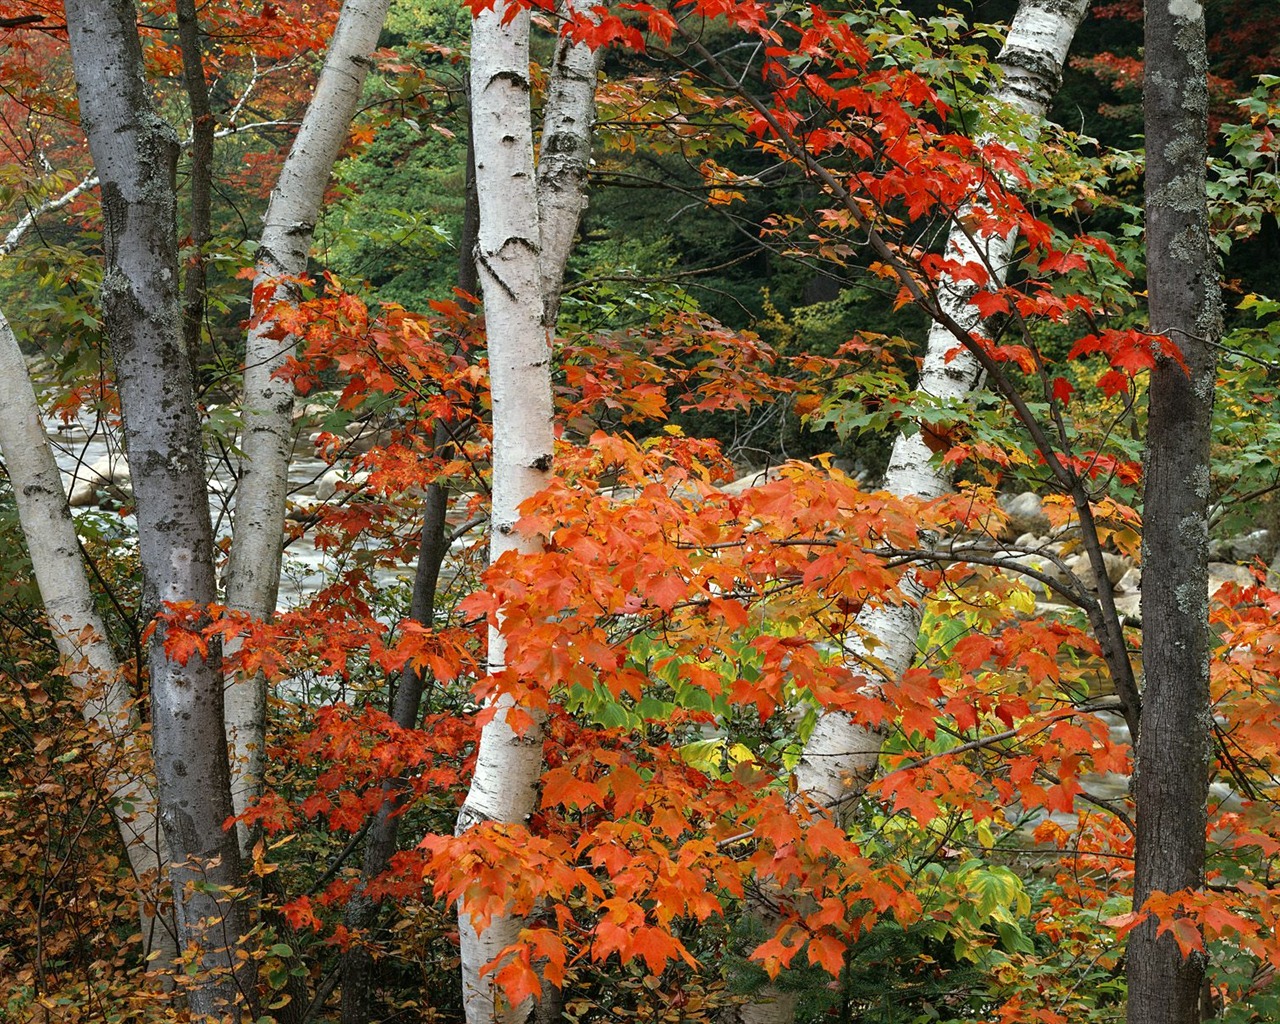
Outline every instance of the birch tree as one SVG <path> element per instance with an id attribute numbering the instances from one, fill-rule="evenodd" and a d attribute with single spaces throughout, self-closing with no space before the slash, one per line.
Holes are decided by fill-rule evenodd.
<path id="1" fill-rule="evenodd" d="M 184 317 L 187 353 L 178 361 L 170 345 L 168 316 L 176 293 L 176 196 L 171 175 L 178 150 L 176 134 L 156 116 L 147 93 L 131 3 L 89 5 L 68 13 L 83 117 L 98 172 L 25 218 L 4 238 L 3 253 L 13 250 L 38 213 L 60 209 L 86 189 L 101 186 L 106 223 L 131 229 L 107 233 L 109 268 L 102 302 L 120 379 L 129 453 L 155 453 L 146 483 L 134 470 L 149 608 L 164 600 L 202 604 L 213 599 L 212 547 L 189 362 L 191 316 Z M 70 518 L 57 512 L 66 502 L 17 344 L 6 324 L 0 335 L 8 410 L 0 435 L 23 507 L 22 520 L 61 654 L 68 659 L 72 638 L 87 669 L 75 677 L 86 693 L 96 684 L 100 693 L 85 705 L 104 735 L 114 735 L 146 764 L 126 702 L 102 624 L 96 617 Z M 260 248 L 255 293 L 260 311 L 296 294 L 287 278 L 304 273 L 314 224 L 325 187 L 355 110 L 390 0 L 345 3 L 313 98 L 272 197 Z M 239 875 L 233 862 L 210 851 L 232 806 L 238 813 L 260 789 L 265 703 L 261 678 L 233 685 L 227 704 L 226 734 L 245 769 L 233 803 L 224 805 L 218 761 L 224 761 L 222 690 L 211 681 L 217 662 L 192 663 L 153 677 L 153 706 L 161 707 L 160 690 L 169 684 L 180 703 L 173 708 L 170 753 L 193 755 L 170 764 L 170 820 L 200 849 L 178 847 L 179 854 L 204 853 L 227 884 Z M 246 455 L 231 563 L 228 597 L 233 608 L 263 617 L 274 611 L 278 585 L 287 463 L 291 447 L 292 388 L 271 378 L 292 348 L 268 337 L 270 321 L 258 316 L 251 334 L 245 380 Z M 167 861 L 144 778 L 112 780 L 113 796 L 136 811 L 119 822 L 135 873 L 156 877 Z M 189 81 L 199 70 L 198 28 L 187 9 L 183 27 L 184 65 Z M 226 923 L 243 926 L 241 911 L 233 906 Z M 226 983 L 209 998 L 228 999 L 233 986 Z M 163 721 L 156 728 L 156 756 L 162 755 Z M 105 126 L 119 126 L 123 138 L 111 139 Z M 146 420 L 152 408 L 164 413 L 154 425 Z M 158 646 L 151 651 L 152 665 L 165 660 Z M 198 306 L 189 287 L 186 306 Z M 173 778 L 191 780 L 174 789 Z M 201 913 L 186 923 L 196 929 Z"/>
<path id="2" fill-rule="evenodd" d="M 179 147 L 175 131 L 156 111 L 149 95 L 133 0 L 73 0 L 65 6 L 82 123 L 101 182 L 105 262 L 100 306 L 115 368 L 134 487 L 146 609 L 158 613 L 167 601 L 200 610 L 216 600 L 212 534 L 191 369 L 182 337 L 177 248 L 175 174 Z M 240 857 L 235 838 L 222 827 L 232 810 L 223 723 L 222 679 L 217 648 L 182 661 L 167 654 L 161 625 L 149 646 L 153 746 L 160 820 L 173 858 L 171 869 L 179 943 L 200 949 L 204 977 L 189 993 L 194 1013 L 216 1013 L 233 1003 L 242 986 L 234 951 L 248 927 L 244 905 L 229 894 L 241 882 Z"/>
<path id="3" fill-rule="evenodd" d="M 1033 118 L 1043 118 L 1059 85 L 1067 51 L 1088 7 L 1088 0 L 1021 0 L 997 61 L 1001 79 L 992 92 L 993 99 Z M 885 733 L 859 724 L 843 713 L 826 713 L 817 721 L 795 773 L 797 791 L 841 816 L 865 789 L 877 767 Z M 977 358 L 968 350 L 957 351 L 957 333 L 981 332 L 984 324 L 976 307 L 969 302 L 977 286 L 947 277 L 938 283 L 938 303 L 942 314 L 930 328 L 916 394 L 928 400 L 955 404 L 981 385 L 983 374 Z M 909 667 L 915 654 L 927 591 L 914 572 L 908 572 L 899 586 L 907 599 L 898 604 L 868 605 L 856 616 L 855 632 L 844 640 L 846 660 L 858 671 L 884 680 L 897 679 Z M 952 489 L 952 468 L 935 461 L 921 430 L 895 437 L 883 488 L 894 496 L 936 499 Z M 959 226 L 950 231 L 945 248 L 953 259 L 988 270 L 995 278 L 993 288 L 1003 284 L 1017 244 L 1016 232 L 976 236 Z M 741 1011 L 744 1024 L 769 1024 L 793 1019 L 798 995 L 769 987 Z M 973 205 L 984 205 L 980 194 L 967 209 L 956 210 L 954 221 L 961 225 Z"/>
<path id="4" fill-rule="evenodd" d="M 150 756 L 140 738 L 138 718 L 102 619 L 94 605 L 83 560 L 62 479 L 48 443 L 34 391 L 19 345 L 6 317 L 0 312 L 0 452 L 12 485 L 19 516 L 50 629 L 62 661 L 82 700 L 83 718 L 95 731 L 99 755 L 108 766 L 107 795 L 132 873 L 144 884 L 139 910 L 145 949 L 163 964 L 172 959 L 177 950 L 171 928 L 163 919 L 159 891 L 168 858 L 158 820 L 153 781 L 143 773 Z"/>
<path id="5" fill-rule="evenodd" d="M 539 266 L 544 321 L 553 332 L 557 321 L 566 266 L 586 202 L 586 186 L 591 150 L 591 134 L 595 117 L 595 89 L 601 61 L 600 52 L 562 37 L 557 42 L 544 108 L 543 125 L 537 165 L 537 196 L 541 245 Z"/>
<path id="6" fill-rule="evenodd" d="M 1145 686 L 1134 786 L 1137 820 L 1134 910 L 1153 893 L 1200 889 L 1204 886 L 1208 785 L 1214 727 L 1209 692 L 1208 557 L 1211 417 L 1216 381 L 1216 347 L 1222 333 L 1219 269 L 1209 234 L 1206 181 L 1207 93 L 1204 10 L 1198 0 L 1158 0 L 1146 4 L 1144 102 L 1146 145 L 1145 218 L 1150 329 L 1178 346 L 1187 367 L 1165 358 L 1151 372 L 1144 474 L 1142 615 Z M 1199 1003 L 1206 961 L 1201 953 L 1184 957 L 1171 932 L 1158 937 L 1156 920 L 1147 920 L 1131 933 L 1127 955 L 1129 992 L 1127 1018 L 1130 1024 L 1188 1024 L 1201 1019 Z"/>
<path id="7" fill-rule="evenodd" d="M 296 338 L 275 336 L 271 310 L 281 302 L 298 301 L 297 279 L 305 273 L 320 207 L 335 162 L 348 133 L 391 0 L 345 0 L 316 88 L 272 193 L 256 257 L 251 324 L 247 339 L 242 401 L 241 459 L 226 596 L 229 608 L 265 620 L 275 613 L 278 595 L 289 460 L 292 455 L 294 391 L 292 383 L 278 379 L 275 373 L 295 354 Z M 234 806 L 238 814 L 261 793 L 266 706 L 265 679 L 257 675 L 232 681 L 226 700 L 226 730 L 232 753 Z"/>
<path id="8" fill-rule="evenodd" d="M 509 553 L 535 553 L 541 541 L 517 533 L 518 505 L 548 483 L 553 455 L 551 345 L 563 273 L 583 205 L 599 54 L 562 39 L 557 48 L 544 118 L 541 159 L 535 166 L 529 73 L 529 12 L 524 8 L 512 17 L 505 2 L 477 15 L 473 23 L 470 80 L 477 194 L 480 216 L 475 262 L 484 300 L 492 401 L 491 563 Z M 456 826 L 458 834 L 483 823 L 525 823 L 533 812 L 542 762 L 540 721 L 518 730 L 513 724 L 514 702 L 508 696 L 497 700 L 494 716 L 482 730 L 473 778 Z M 468 1022 L 525 1020 L 530 1005 L 509 1006 L 482 969 L 516 939 L 523 922 L 514 915 L 499 916 L 480 934 L 465 911 L 460 910 L 464 1002 Z M 488 671 L 495 676 L 505 671 L 505 641 L 499 628 L 489 629 Z"/>
<path id="9" fill-rule="evenodd" d="M 1043 117 L 1059 85 L 1067 51 L 1088 7 L 1088 0 L 1021 0 L 997 62 L 1002 78 L 993 91 L 993 99 L 1035 119 Z M 884 734 L 858 725 L 843 713 L 822 715 L 807 743 L 797 773 L 798 788 L 821 803 L 837 806 L 862 792 L 877 766 Z M 912 573 L 901 583 L 904 594 L 914 599 L 897 605 L 867 606 L 856 620 L 857 633 L 846 642 L 847 656 L 855 665 L 871 665 L 884 679 L 896 679 L 910 666 L 916 647 L 926 592 Z M 980 385 L 982 375 L 978 360 L 967 350 L 947 358 L 957 346 L 956 330 L 938 321 L 930 329 L 916 393 L 930 399 L 954 404 Z M 934 460 L 922 431 L 896 436 L 883 485 L 890 494 L 935 499 L 952 489 L 952 469 Z M 1017 244 L 1016 232 L 976 237 L 958 226 L 949 233 L 946 250 L 954 259 L 994 271 L 997 286 L 1001 285 Z M 944 313 L 965 332 L 982 332 L 983 324 L 977 308 L 969 302 L 976 286 L 944 278 L 939 285 L 939 304 Z M 956 211 L 955 222 L 963 223 L 967 210 Z"/>

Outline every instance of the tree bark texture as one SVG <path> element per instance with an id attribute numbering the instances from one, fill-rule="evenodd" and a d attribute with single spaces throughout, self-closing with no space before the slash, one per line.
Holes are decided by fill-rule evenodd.
<path id="1" fill-rule="evenodd" d="M 1021 0 L 998 60 L 1003 76 L 992 98 L 1035 118 L 1043 117 L 1059 85 L 1067 52 L 1088 7 L 1088 0 Z M 798 789 L 820 803 L 847 806 L 864 791 L 878 763 L 883 734 L 860 726 L 843 714 L 823 714 L 808 742 L 796 774 Z M 866 606 L 856 619 L 857 631 L 844 642 L 849 663 L 872 680 L 897 678 L 908 668 L 914 657 L 927 594 L 910 571 L 900 585 L 909 600 L 899 605 Z M 933 398 L 956 402 L 979 385 L 982 374 L 975 358 L 966 350 L 946 360 L 959 343 L 949 327 L 935 323 L 930 331 L 917 391 Z M 935 499 L 952 488 L 952 468 L 937 463 L 920 431 L 895 438 L 884 486 L 893 495 Z M 990 268 L 1000 284 L 1013 259 L 1016 232 L 974 239 L 957 227 L 951 231 L 946 246 L 952 258 Z M 968 301 L 975 291 L 974 284 L 942 280 L 937 294 L 942 311 L 965 330 L 979 334 L 984 328 L 977 308 Z M 967 210 L 960 209 L 954 219 L 964 221 Z"/>
<path id="2" fill-rule="evenodd" d="M 1135 910 L 1155 891 L 1195 890 L 1203 886 L 1212 724 L 1209 691 L 1210 641 L 1207 590 L 1210 424 L 1216 377 L 1215 347 L 1222 330 L 1218 263 L 1209 238 L 1206 189 L 1207 91 L 1204 12 L 1197 0 L 1147 0 L 1145 15 L 1144 111 L 1146 140 L 1145 216 L 1150 330 L 1168 337 L 1181 351 L 1190 371 L 1162 358 L 1151 375 L 1144 473 L 1142 614 L 1145 687 L 1133 791 L 1136 807 Z M 1170 933 L 1158 939 L 1154 920 L 1133 930 L 1128 943 L 1128 1024 L 1191 1024 L 1197 1020 L 1205 963 L 1200 955 L 1184 958 Z"/>
<path id="3" fill-rule="evenodd" d="M 255 264 L 253 314 L 247 340 L 242 405 L 241 459 L 226 594 L 228 607 L 264 620 L 275 614 L 280 574 L 288 469 L 293 443 L 294 386 L 274 375 L 295 352 L 295 338 L 274 338 L 271 308 L 280 302 L 297 302 L 298 293 L 293 280 L 306 272 L 315 225 L 334 163 L 346 139 L 391 0 L 347 0 L 343 4 L 317 86 L 270 199 Z M 264 678 L 233 679 L 226 700 L 226 730 L 232 753 L 233 797 L 237 814 L 261 794 L 266 701 Z"/>
<path id="4" fill-rule="evenodd" d="M 191 370 L 183 341 L 178 286 L 175 174 L 179 143 L 173 128 L 156 113 L 148 92 L 132 0 L 68 0 L 66 11 L 82 122 L 101 181 L 105 266 L 101 297 L 105 328 L 114 362 L 135 494 L 145 606 L 158 613 L 164 602 L 185 603 L 198 611 L 216 599 L 212 536 Z M 161 628 L 149 648 L 153 746 L 161 821 L 173 860 L 171 872 L 180 945 L 199 947 L 206 976 L 190 990 L 190 1005 L 196 1015 L 222 1012 L 234 1002 L 245 978 L 236 978 L 235 947 L 246 928 L 244 907 L 220 888 L 238 886 L 242 880 L 238 845 L 222 824 L 232 812 L 223 721 L 222 677 L 217 652 L 180 663 L 166 654 Z"/>
<path id="5" fill-rule="evenodd" d="M 131 695 L 93 599 L 65 490 L 40 417 L 37 401 L 16 337 L 0 311 L 0 445 L 48 621 L 57 649 L 81 698 L 83 719 L 95 730 L 97 752 L 106 766 L 107 796 L 132 872 L 141 881 L 139 910 L 144 946 L 163 965 L 177 953 L 171 926 L 163 920 L 163 905 L 157 896 L 168 859 L 159 824 L 155 794 L 149 774 L 150 752 L 141 738 Z"/>
<path id="6" fill-rule="evenodd" d="M 595 92 L 603 51 L 561 38 L 557 42 L 546 98 L 537 170 L 537 181 L 542 251 L 541 272 L 545 322 L 553 331 L 557 320 L 566 267 L 582 214 L 587 204 L 586 186 L 591 157 L 591 137 L 595 120 Z M 581 5 L 572 2 L 566 6 L 571 9 Z"/>
<path id="7" fill-rule="evenodd" d="M 198 360 L 204 317 L 207 286 L 207 270 L 205 249 L 212 237 L 211 212 L 215 125 L 204 66 L 199 19 L 195 0 L 177 0 L 176 11 L 185 85 L 192 118 L 189 183 L 190 207 L 190 243 L 192 251 L 184 270 L 182 309 L 184 342 L 193 364 Z"/>
<path id="8" fill-rule="evenodd" d="M 473 21 L 470 85 L 476 190 L 480 215 L 475 264 L 484 299 L 493 415 L 491 518 L 491 562 L 508 552 L 535 553 L 542 541 L 515 533 L 519 504 L 544 487 L 549 480 L 554 446 L 551 381 L 552 336 L 564 270 L 582 213 L 600 55 L 584 47 L 558 43 L 545 109 L 541 159 L 535 169 L 529 75 L 529 15 L 523 10 L 505 24 L 506 5 L 500 2 Z M 457 823 L 458 834 L 482 822 L 525 823 L 533 813 L 542 762 L 541 722 L 518 735 L 508 723 L 509 699 L 500 699 L 493 719 L 482 730 L 473 779 Z M 509 1006 L 482 969 L 517 938 L 524 921 L 514 916 L 496 917 L 483 934 L 477 934 L 467 914 L 459 910 L 464 1001 L 468 1023 L 524 1021 L 531 1005 Z M 489 630 L 489 671 L 497 674 L 505 668 L 505 641 L 499 629 Z"/>
<path id="9" fill-rule="evenodd" d="M 493 413 L 491 519 L 491 562 L 508 552 L 535 553 L 540 541 L 515 532 L 519 504 L 548 483 L 553 455 L 550 340 L 544 320 L 539 261 L 541 248 L 530 108 L 528 11 L 522 10 L 504 24 L 506 3 L 476 16 L 472 31 L 471 98 L 480 221 L 477 248 L 477 267 L 484 299 Z M 523 823 L 533 813 L 541 764 L 542 733 L 538 723 L 519 735 L 508 724 L 509 699 L 503 699 L 482 731 L 472 783 L 458 819 L 457 833 L 486 822 Z M 481 935 L 459 909 L 464 1003 L 468 1024 L 523 1021 L 529 1005 L 510 1006 L 480 970 L 515 940 L 523 921 L 513 916 L 497 917 Z M 489 671 L 497 674 L 505 668 L 505 640 L 497 628 L 489 629 Z"/>

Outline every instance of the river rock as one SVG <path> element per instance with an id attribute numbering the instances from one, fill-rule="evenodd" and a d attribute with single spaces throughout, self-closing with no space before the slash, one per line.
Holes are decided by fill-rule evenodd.
<path id="1" fill-rule="evenodd" d="M 1104 563 L 1109 581 L 1114 585 L 1118 585 L 1121 581 L 1134 566 L 1133 560 L 1129 556 L 1107 552 L 1103 552 Z"/>
<path id="2" fill-rule="evenodd" d="M 1116 595 L 1114 603 L 1117 612 L 1123 621 L 1132 624 L 1141 622 L 1141 595 L 1137 593 Z"/>
<path id="3" fill-rule="evenodd" d="M 309 422 L 321 419 L 333 411 L 331 405 L 318 402 L 310 402 L 294 406 L 293 419 L 296 422 L 300 420 Z"/>
<path id="4" fill-rule="evenodd" d="M 1013 495 L 1001 495 L 999 499 L 1000 504 L 1008 516 L 1009 522 L 1004 532 L 1006 537 L 1015 537 L 1028 533 L 1043 535 L 1049 532 L 1050 521 L 1043 511 L 1041 498 L 1033 492 L 1028 491 Z"/>
<path id="5" fill-rule="evenodd" d="M 1081 539 L 1082 535 L 1079 518 L 1073 516 L 1066 521 L 1053 527 L 1049 532 L 1050 540 L 1057 542 L 1075 541 Z"/>
<path id="6" fill-rule="evenodd" d="M 1029 531 L 1018 536 L 1014 541 L 1012 547 L 1015 552 L 1030 551 L 1041 551 L 1051 543 L 1048 538 Z"/>
<path id="7" fill-rule="evenodd" d="M 349 454 L 366 454 L 375 447 L 386 444 L 391 436 L 387 425 L 372 419 L 350 421 L 342 430 L 348 440 L 345 450 Z"/>
<path id="8" fill-rule="evenodd" d="M 774 466 L 766 469 L 748 471 L 742 476 L 719 487 L 720 491 L 726 494 L 737 496 L 749 489 L 779 479 L 781 475 L 781 467 Z"/>
<path id="9" fill-rule="evenodd" d="M 1254 581 L 1253 574 L 1247 567 L 1230 563 L 1210 562 L 1208 568 L 1209 585 L 1208 589 L 1211 596 L 1225 583 L 1230 582 L 1243 587 L 1251 586 Z"/>
<path id="10" fill-rule="evenodd" d="M 88 467 L 79 471 L 76 483 L 69 496 L 69 505 L 74 508 L 88 507 L 99 504 L 104 491 L 112 499 L 118 500 L 132 498 L 132 493 L 129 468 L 123 455 L 103 455 Z"/>
<path id="11" fill-rule="evenodd" d="M 369 476 L 368 471 L 362 470 L 351 472 L 334 467 L 327 471 L 319 480 L 316 486 L 316 499 L 322 502 L 328 501 L 336 495 L 340 485 L 346 485 L 350 488 L 356 488 L 365 482 Z"/>
<path id="12" fill-rule="evenodd" d="M 1091 561 L 1086 552 L 1078 552 L 1066 560 L 1066 566 L 1082 583 L 1091 592 L 1096 592 Z M 1108 552 L 1103 552 L 1103 561 L 1108 579 L 1113 585 L 1118 583 L 1132 565 L 1127 558 Z"/>
<path id="13" fill-rule="evenodd" d="M 1258 529 L 1229 538 L 1210 542 L 1210 561 L 1221 562 L 1250 563 L 1257 559 L 1268 561 L 1276 554 L 1276 544 L 1269 529 Z"/>
<path id="14" fill-rule="evenodd" d="M 315 496 L 320 501 L 328 501 L 336 492 L 338 484 L 344 479 L 340 470 L 336 468 L 331 468 L 322 475 L 316 483 Z"/>
<path id="15" fill-rule="evenodd" d="M 1118 594 L 1139 594 L 1141 587 L 1141 569 L 1132 565 L 1116 583 L 1114 591 Z"/>

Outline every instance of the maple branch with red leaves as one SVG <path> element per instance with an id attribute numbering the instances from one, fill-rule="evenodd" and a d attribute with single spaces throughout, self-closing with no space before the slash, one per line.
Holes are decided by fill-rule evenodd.
<path id="1" fill-rule="evenodd" d="M 1099 600 L 1096 608 L 1086 608 L 1124 706 L 1124 716 L 1134 738 L 1138 736 L 1141 702 L 1105 565 L 1090 502 L 1079 475 L 1059 457 L 1058 451 L 1023 396 L 985 345 L 961 326 L 928 291 L 902 257 L 898 248 L 889 244 L 846 187 L 782 124 L 773 110 L 743 86 L 683 24 L 677 23 L 676 30 L 688 44 L 760 117 L 786 152 L 819 180 L 844 207 L 851 221 L 865 236 L 867 242 L 884 263 L 893 270 L 907 295 L 935 322 L 948 330 L 977 360 L 1002 396 L 1009 402 L 1064 491 L 1070 495 L 1080 519 L 1082 538 L 1098 586 Z"/>

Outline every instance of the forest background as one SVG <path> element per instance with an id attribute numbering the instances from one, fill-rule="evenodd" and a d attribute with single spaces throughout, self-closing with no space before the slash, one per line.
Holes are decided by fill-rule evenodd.
<path id="1" fill-rule="evenodd" d="M 75 631 L 58 625 L 16 467 L 23 443 L 4 443 L 0 974 L 6 1020 L 175 1020 L 202 1011 L 262 1020 L 1148 1020 L 1126 1000 L 1133 913 L 1134 797 L 1129 793 L 1144 612 L 1111 608 L 1140 561 L 1147 371 L 1179 358 L 1146 333 L 1139 3 L 1095 3 L 1077 33 L 1048 120 L 1033 130 L 984 103 L 999 92 L 1001 43 L 1017 4 L 982 3 L 963 13 L 932 4 L 858 5 L 853 10 L 636 6 L 622 17 L 558 10 L 578 37 L 614 45 L 591 57 L 556 36 L 553 10 L 539 11 L 531 83 L 535 112 L 558 110 L 555 83 L 578 55 L 598 108 L 579 120 L 563 194 L 590 200 L 566 243 L 563 287 L 543 281 L 534 307 L 554 327 L 555 443 L 515 531 L 495 531 L 500 399 L 489 394 L 496 303 L 514 281 L 485 246 L 483 159 L 470 168 L 472 11 L 449 3 L 399 3 L 353 60 L 368 72 L 353 120 L 329 113 L 334 165 L 313 183 L 300 267 L 260 227 L 323 60 L 336 51 L 336 6 L 100 5 L 140 28 L 148 104 L 178 127 L 175 242 L 179 240 L 185 361 L 201 452 L 194 508 L 212 509 L 210 564 L 222 588 L 203 597 L 168 589 L 148 563 L 146 499 L 105 281 L 121 263 L 94 173 L 109 181 L 107 160 L 93 168 L 84 60 L 73 66 L 75 25 L 106 15 L 23 3 L 0 19 L 5 238 L 0 299 L 24 363 L 6 363 L 6 385 L 31 377 L 76 513 L 78 541 L 59 550 L 87 568 L 92 607 Z M 1207 3 L 1209 149 L 1204 191 L 1223 283 L 1208 520 L 1217 561 L 1211 722 L 1201 713 L 1214 786 L 1203 824 L 1202 882 L 1147 902 L 1155 941 L 1193 967 L 1195 1018 L 1274 1020 L 1275 10 L 1266 0 Z M 282 379 L 301 397 L 285 410 L 293 494 L 282 502 L 285 568 L 299 588 L 262 609 L 233 595 L 255 429 L 246 367 L 297 342 Z M 180 848 L 166 805 L 157 667 L 210 665 L 229 693 L 261 688 L 266 711 L 218 708 L 216 738 L 183 734 L 195 794 L 225 788 L 229 831 Z M 930 325 L 969 305 L 991 388 L 947 400 L 914 392 Z M 529 791 L 530 811 L 479 810 L 478 726 L 505 720 L 535 757 L 534 783 L 499 775 L 497 788 Z M 890 485 L 895 438 L 922 441 L 937 495 Z M 832 721 L 854 723 L 861 760 L 828 771 L 813 751 Z M 875 610 L 913 608 L 908 660 L 895 668 Z M 955 260 L 946 231 L 959 222 L 978 250 Z M 991 237 L 1016 243 L 1007 286 Z M 873 204 L 839 203 L 841 181 L 858 182 Z M 540 133 L 539 185 L 548 177 L 551 128 Z M 467 962 L 476 924 L 494 945 Z M 500 556 L 498 535 L 520 535 L 523 552 Z M 941 362 L 963 365 L 962 337 L 952 338 Z"/>

